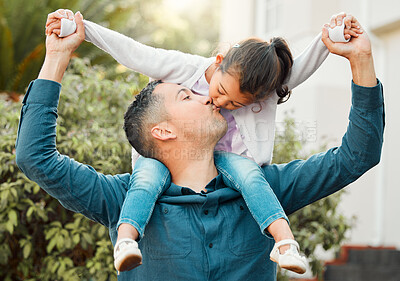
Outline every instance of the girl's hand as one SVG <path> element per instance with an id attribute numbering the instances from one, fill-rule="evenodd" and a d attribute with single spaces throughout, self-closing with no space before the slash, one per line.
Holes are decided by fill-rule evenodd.
<path id="1" fill-rule="evenodd" d="M 53 33 L 57 34 L 55 35 L 60 35 L 61 27 L 61 19 L 64 18 L 71 20 L 75 19 L 74 18 L 74 15 L 72 11 L 65 9 L 60 9 L 50 14 L 49 14 L 47 19 L 46 26 L 46 30 L 45 32 L 46 36 L 50 36 Z"/>

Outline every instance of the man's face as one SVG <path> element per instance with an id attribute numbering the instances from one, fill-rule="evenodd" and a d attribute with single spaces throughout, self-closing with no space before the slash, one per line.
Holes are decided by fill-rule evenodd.
<path id="1" fill-rule="evenodd" d="M 206 143 L 215 143 L 226 133 L 227 127 L 227 123 L 223 116 L 219 113 L 219 108 L 212 104 L 211 98 L 194 94 L 188 88 L 175 84 L 167 83 L 163 83 L 156 86 L 155 91 L 153 92 L 164 95 L 165 107 L 169 117 L 168 123 L 172 125 L 175 129 L 175 133 L 179 140 L 186 140 L 191 142 Z"/>

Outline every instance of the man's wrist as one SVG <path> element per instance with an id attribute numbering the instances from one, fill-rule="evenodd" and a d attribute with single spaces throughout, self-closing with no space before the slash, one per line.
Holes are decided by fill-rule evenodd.
<path id="1" fill-rule="evenodd" d="M 39 74 L 38 79 L 43 79 L 55 81 L 59 83 L 61 83 L 62 78 L 68 65 L 70 60 L 71 54 L 67 53 L 46 53 L 45 60 L 43 64 L 42 68 Z"/>
<path id="2" fill-rule="evenodd" d="M 374 65 L 372 54 L 364 54 L 349 58 L 354 83 L 360 86 L 368 87 L 372 87 L 377 85 L 376 75 Z"/>

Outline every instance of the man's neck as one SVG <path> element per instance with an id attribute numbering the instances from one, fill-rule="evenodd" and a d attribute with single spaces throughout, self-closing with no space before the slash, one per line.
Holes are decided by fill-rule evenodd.
<path id="1" fill-rule="evenodd" d="M 205 186 L 214 178 L 218 175 L 214 162 L 213 150 L 201 150 L 201 153 L 197 150 L 187 151 L 184 153 L 181 152 L 185 150 L 180 150 L 181 154 L 174 154 L 180 157 L 174 157 L 178 159 L 170 159 L 170 161 L 165 161 L 165 164 L 171 173 L 171 178 L 173 183 L 179 186 L 191 188 L 196 192 L 201 192 L 199 191 L 205 190 Z"/>

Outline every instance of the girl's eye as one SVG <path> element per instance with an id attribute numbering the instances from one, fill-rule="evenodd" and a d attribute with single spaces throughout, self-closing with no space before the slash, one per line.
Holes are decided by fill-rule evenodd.
<path id="1" fill-rule="evenodd" d="M 238 105 L 232 102 L 231 101 L 231 105 L 235 107 L 235 108 L 239 108 L 243 106 L 239 105 Z"/>
<path id="2" fill-rule="evenodd" d="M 183 99 L 185 100 L 189 100 L 190 98 L 190 96 L 188 95 Z"/>
<path id="3" fill-rule="evenodd" d="M 225 94 L 218 89 L 218 93 L 221 95 L 225 95 Z"/>

